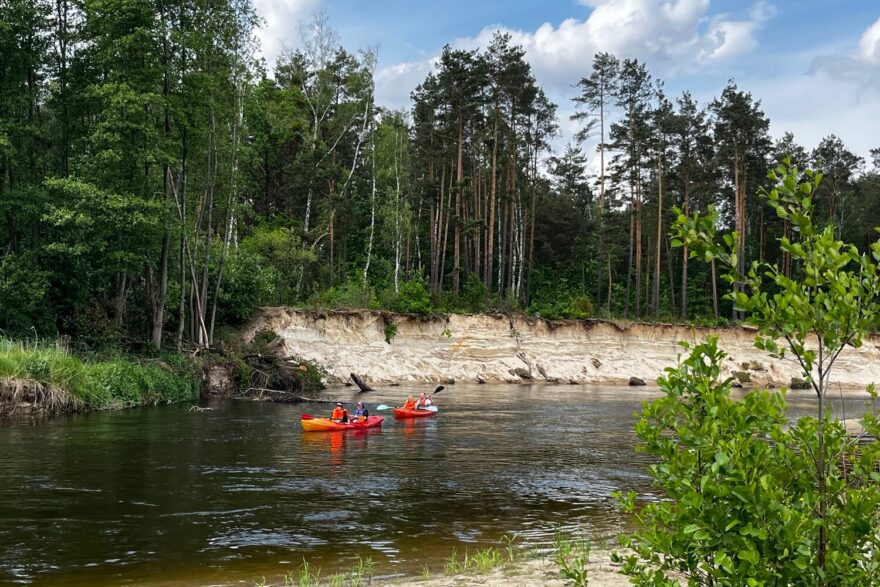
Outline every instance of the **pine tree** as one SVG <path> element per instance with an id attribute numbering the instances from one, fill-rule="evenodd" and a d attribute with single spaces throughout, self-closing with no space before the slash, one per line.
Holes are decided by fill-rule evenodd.
<path id="1" fill-rule="evenodd" d="M 747 255 L 746 244 L 748 235 L 747 210 L 747 194 L 756 194 L 758 186 L 764 182 L 770 143 L 768 134 L 769 122 L 760 108 L 760 101 L 755 101 L 750 94 L 739 90 L 731 79 L 718 99 L 713 100 L 710 108 L 714 119 L 714 133 L 719 161 L 728 173 L 727 180 L 734 193 L 734 231 L 738 234 L 737 259 L 739 273 L 744 275 Z M 742 284 L 734 284 L 734 291 L 740 291 Z"/>

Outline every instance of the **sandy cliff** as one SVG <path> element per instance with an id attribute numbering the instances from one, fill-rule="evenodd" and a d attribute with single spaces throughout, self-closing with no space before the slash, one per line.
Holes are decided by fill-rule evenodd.
<path id="1" fill-rule="evenodd" d="M 317 362 L 327 369 L 329 384 L 345 381 L 351 371 L 363 375 L 371 382 L 424 381 L 518 382 L 524 380 L 582 383 L 624 383 L 634 376 L 652 382 L 664 368 L 673 365 L 681 351 L 679 341 L 698 341 L 716 333 L 720 345 L 728 354 L 726 372 L 746 371 L 754 384 L 788 385 L 792 377 L 802 376 L 794 360 L 773 360 L 753 346 L 754 332 L 746 329 L 708 329 L 683 326 L 636 323 L 625 325 L 601 321 L 552 321 L 500 315 L 443 315 L 428 317 L 405 316 L 373 311 L 316 311 L 287 308 L 266 308 L 246 327 L 245 336 L 249 338 L 261 330 L 271 330 L 282 337 L 287 353 Z M 841 354 L 833 374 L 833 383 L 857 387 L 880 380 L 880 337 L 866 340 L 862 349 L 848 349 Z M 396 332 L 390 344 L 385 341 L 387 325 L 396 324 Z"/>

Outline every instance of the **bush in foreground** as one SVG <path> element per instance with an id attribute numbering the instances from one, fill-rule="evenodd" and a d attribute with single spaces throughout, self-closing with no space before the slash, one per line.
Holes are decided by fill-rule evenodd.
<path id="1" fill-rule="evenodd" d="M 876 410 L 860 419 L 865 432 L 853 438 L 830 413 L 827 394 L 834 361 L 850 346 L 859 347 L 880 316 L 879 242 L 866 254 L 836 239 L 833 225 L 820 228 L 813 223 L 813 198 L 822 176 L 807 169 L 803 174 L 787 161 L 769 175 L 777 185 L 765 196 L 779 217 L 790 223 L 795 240 L 780 238 L 780 248 L 792 258 L 796 272 L 783 271 L 775 264 L 754 262 L 747 271 L 737 251 L 739 234 L 724 235 L 722 245 L 715 240 L 717 215 L 678 217 L 675 244 L 687 246 L 692 255 L 727 266 L 726 278 L 734 287 L 728 297 L 758 330 L 755 345 L 777 359 L 788 353 L 794 356 L 816 395 L 816 417 L 803 417 L 789 426 L 783 395 L 764 391 L 749 392 L 740 402 L 730 399 L 731 380 L 719 380 L 723 356 L 714 338 L 694 348 L 688 360 L 657 381 L 666 396 L 647 405 L 636 428 L 644 450 L 660 459 L 648 472 L 666 499 L 638 508 L 633 494 L 621 498 L 625 509 L 636 514 L 640 528 L 622 542 L 636 553 L 626 558 L 624 570 L 637 585 L 679 585 L 669 572 L 684 576 L 690 585 L 816 585 L 855 586 L 880 584 L 880 444 L 876 439 L 880 431 Z M 873 385 L 867 391 L 877 401 Z"/>

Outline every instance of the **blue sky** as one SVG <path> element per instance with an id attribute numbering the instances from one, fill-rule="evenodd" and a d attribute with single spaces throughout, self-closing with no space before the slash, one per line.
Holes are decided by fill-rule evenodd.
<path id="1" fill-rule="evenodd" d="M 324 11 L 347 49 L 378 46 L 377 100 L 385 106 L 407 107 L 409 93 L 423 77 L 444 44 L 463 47 L 484 46 L 496 28 L 506 30 L 525 47 L 537 79 L 558 105 L 564 143 L 573 129 L 567 118 L 571 111 L 572 84 L 587 73 L 594 52 L 603 51 L 644 60 L 653 74 L 665 80 L 668 94 L 676 95 L 687 88 L 704 103 L 719 93 L 729 77 L 761 100 L 775 136 L 791 130 L 802 144 L 812 149 L 825 134 L 836 133 L 856 152 L 866 157 L 870 148 L 880 146 L 880 0 L 546 0 L 540 1 L 506 0 L 384 1 L 340 0 L 254 0 L 259 14 L 267 21 L 260 33 L 264 56 L 271 62 L 283 46 L 294 47 L 299 43 L 299 23 L 307 21 L 315 10 Z"/>

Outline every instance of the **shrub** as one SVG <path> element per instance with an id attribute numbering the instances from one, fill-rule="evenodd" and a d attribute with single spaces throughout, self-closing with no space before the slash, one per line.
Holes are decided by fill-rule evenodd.
<path id="1" fill-rule="evenodd" d="M 460 297 L 461 304 L 467 312 L 476 313 L 484 312 L 487 307 L 489 292 L 482 280 L 474 272 L 470 274 L 462 289 Z"/>
<path id="2" fill-rule="evenodd" d="M 425 285 L 421 279 L 416 278 L 411 280 L 402 282 L 399 287 L 398 293 L 394 301 L 392 309 L 396 312 L 413 314 L 426 315 L 430 314 L 433 310 L 429 294 Z"/>
<path id="3" fill-rule="evenodd" d="M 790 223 L 797 242 L 782 236 L 780 246 L 800 268 L 793 277 L 774 264 L 755 262 L 746 270 L 739 254 L 739 234 L 723 234 L 723 243 L 716 243 L 717 213 L 712 209 L 708 216 L 679 216 L 674 229 L 674 246 L 687 245 L 692 256 L 722 264 L 726 281 L 737 286 L 726 297 L 758 330 L 755 345 L 777 359 L 792 353 L 817 396 L 817 417 L 803 417 L 789 427 L 783 395 L 763 391 L 748 393 L 740 403 L 729 398 L 731 380 L 719 381 L 722 354 L 713 338 L 696 348 L 680 367 L 657 381 L 666 396 L 646 407 L 636 428 L 644 450 L 660 458 L 649 472 L 666 499 L 638 509 L 633 493 L 621 499 L 626 510 L 637 513 L 640 529 L 622 541 L 636 553 L 626 559 L 624 570 L 637 585 L 673 585 L 666 571 L 675 570 L 696 585 L 880 585 L 880 490 L 880 474 L 875 469 L 880 459 L 880 425 L 876 411 L 863 415 L 862 424 L 873 440 L 850 437 L 842 423 L 831 417 L 827 395 L 830 373 L 840 353 L 850 346 L 859 347 L 880 316 L 880 283 L 876 261 L 880 259 L 880 243 L 872 243 L 870 255 L 836 239 L 832 224 L 820 229 L 812 222 L 813 198 L 822 176 L 807 169 L 803 174 L 787 160 L 769 175 L 776 185 L 765 197 L 778 216 Z M 873 385 L 867 391 L 877 400 Z"/>
<path id="4" fill-rule="evenodd" d="M 385 326 L 384 332 L 386 344 L 391 344 L 393 340 L 396 335 L 398 329 L 398 325 L 393 322 L 388 322 Z"/>

